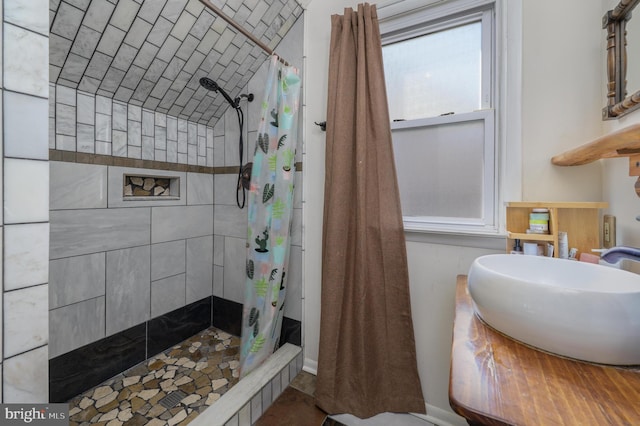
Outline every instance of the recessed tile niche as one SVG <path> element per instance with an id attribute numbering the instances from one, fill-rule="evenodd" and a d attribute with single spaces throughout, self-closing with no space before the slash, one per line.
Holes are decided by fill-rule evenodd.
<path id="1" fill-rule="evenodd" d="M 186 205 L 187 186 L 186 172 L 163 170 L 109 166 L 108 171 L 108 208 L 119 207 L 149 207 Z"/>
<path id="2" fill-rule="evenodd" d="M 125 174 L 123 177 L 123 196 L 125 200 L 134 200 L 147 199 L 157 197 L 179 199 L 180 195 L 180 177 L 160 176 L 131 175 Z"/>

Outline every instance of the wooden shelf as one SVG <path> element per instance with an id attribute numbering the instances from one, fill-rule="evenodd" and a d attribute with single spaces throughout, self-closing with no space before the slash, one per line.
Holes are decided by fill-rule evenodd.
<path id="1" fill-rule="evenodd" d="M 554 257 L 559 257 L 559 232 L 567 232 L 569 248 L 577 248 L 579 253 L 585 252 L 590 253 L 592 248 L 600 248 L 600 209 L 608 208 L 608 203 L 604 202 L 509 202 L 505 203 L 506 207 L 506 226 L 507 230 L 506 251 L 511 252 L 516 240 L 524 242 L 551 243 L 554 247 Z M 525 232 L 529 227 L 529 214 L 536 208 L 545 208 L 549 210 L 549 234 L 529 234 Z"/>
<path id="2" fill-rule="evenodd" d="M 605 158 L 626 157 L 640 154 L 640 124 L 635 124 L 612 133 L 603 136 L 576 148 L 554 156 L 551 161 L 554 165 L 563 166 L 573 166 L 587 164 Z"/>
<path id="3" fill-rule="evenodd" d="M 546 241 L 550 242 L 554 241 L 554 236 L 550 234 L 532 234 L 522 233 L 508 232 L 508 239 L 517 239 L 531 241 Z"/>
<path id="4" fill-rule="evenodd" d="M 552 202 L 554 201 L 546 202 L 537 201 L 531 202 L 523 201 L 521 202 L 505 202 L 505 207 L 532 208 L 593 208 L 597 209 L 602 208 L 608 208 L 608 202 Z"/>

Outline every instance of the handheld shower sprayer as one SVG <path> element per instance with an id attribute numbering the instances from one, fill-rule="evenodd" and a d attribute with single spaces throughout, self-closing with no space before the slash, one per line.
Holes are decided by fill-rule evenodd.
<path id="1" fill-rule="evenodd" d="M 201 86 L 208 90 L 213 91 L 222 95 L 232 107 L 237 109 L 239 106 L 237 100 L 240 98 L 237 98 L 234 100 L 227 94 L 225 90 L 220 87 L 215 81 L 206 77 L 202 77 L 199 81 Z"/>
<path id="2" fill-rule="evenodd" d="M 242 94 L 234 99 L 231 98 L 216 82 L 211 79 L 203 76 L 199 81 L 200 85 L 206 89 L 221 94 L 229 104 L 233 107 L 237 114 L 240 131 L 239 134 L 239 154 L 240 164 L 238 178 L 236 197 L 237 204 L 240 209 L 244 208 L 246 197 L 246 192 L 247 186 L 243 182 L 243 175 L 250 175 L 250 172 L 246 172 L 250 163 L 244 166 L 242 165 L 244 153 L 243 134 L 244 116 L 240 104 L 241 99 L 246 97 L 249 102 L 253 102 L 254 96 L 252 93 L 246 94 Z M 240 191 L 243 197 L 240 200 Z"/>

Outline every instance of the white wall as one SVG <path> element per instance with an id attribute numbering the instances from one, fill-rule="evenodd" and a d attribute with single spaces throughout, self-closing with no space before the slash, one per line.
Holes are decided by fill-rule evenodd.
<path id="1" fill-rule="evenodd" d="M 509 0 L 505 6 L 506 39 L 499 49 L 508 55 L 504 70 L 522 72 L 521 84 L 518 75 L 509 75 L 510 84 L 500 83 L 506 94 L 503 106 L 508 112 L 501 130 L 505 143 L 501 157 L 506 181 L 501 193 L 506 200 L 515 200 L 521 196 L 523 200 L 599 201 L 603 199 L 612 203 L 612 212 L 619 215 L 619 232 L 638 225 L 633 218 L 640 213 L 640 203 L 633 193 L 633 178 L 626 177 L 626 165 L 596 163 L 586 166 L 563 168 L 550 165 L 551 156 L 599 137 L 605 128 L 599 115 L 604 102 L 604 36 L 600 21 L 605 9 L 600 2 L 537 0 Z M 410 236 L 407 246 L 414 323 L 420 375 L 430 414 L 446 422 L 464 424 L 448 407 L 448 377 L 456 275 L 465 273 L 475 257 L 495 251 L 496 241 L 477 238 L 464 242 L 448 241 L 433 235 L 426 238 Z M 330 14 L 342 13 L 344 7 L 356 7 L 357 0 L 317 0 L 310 3 L 305 13 L 305 49 L 306 61 L 304 191 L 305 258 L 304 263 L 305 303 L 304 335 L 306 368 L 312 371 L 317 365 L 320 312 L 322 222 L 325 136 L 312 122 L 325 120 L 330 26 Z M 623 214 L 630 218 L 621 220 Z"/>
<path id="2" fill-rule="evenodd" d="M 566 150 L 589 141 L 599 136 L 602 128 L 601 109 L 604 104 L 601 88 L 602 65 L 605 57 L 602 48 L 601 11 L 598 4 L 577 0 L 559 1 L 549 0 L 523 1 L 523 34 L 522 121 L 523 199 L 528 201 L 539 200 L 568 201 L 598 201 L 602 200 L 601 179 L 601 163 L 578 167 L 555 167 L 550 162 L 551 157 Z"/>

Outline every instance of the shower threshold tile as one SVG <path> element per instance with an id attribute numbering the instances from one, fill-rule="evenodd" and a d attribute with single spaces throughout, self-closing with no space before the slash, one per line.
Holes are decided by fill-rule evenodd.
<path id="1" fill-rule="evenodd" d="M 111 426 L 124 425 L 179 425 L 186 424 L 211 405 L 238 382 L 239 352 L 240 338 L 211 327 L 194 336 L 143 362 L 89 390 L 69 400 L 69 413 L 70 425 L 86 425 L 98 423 Z"/>

